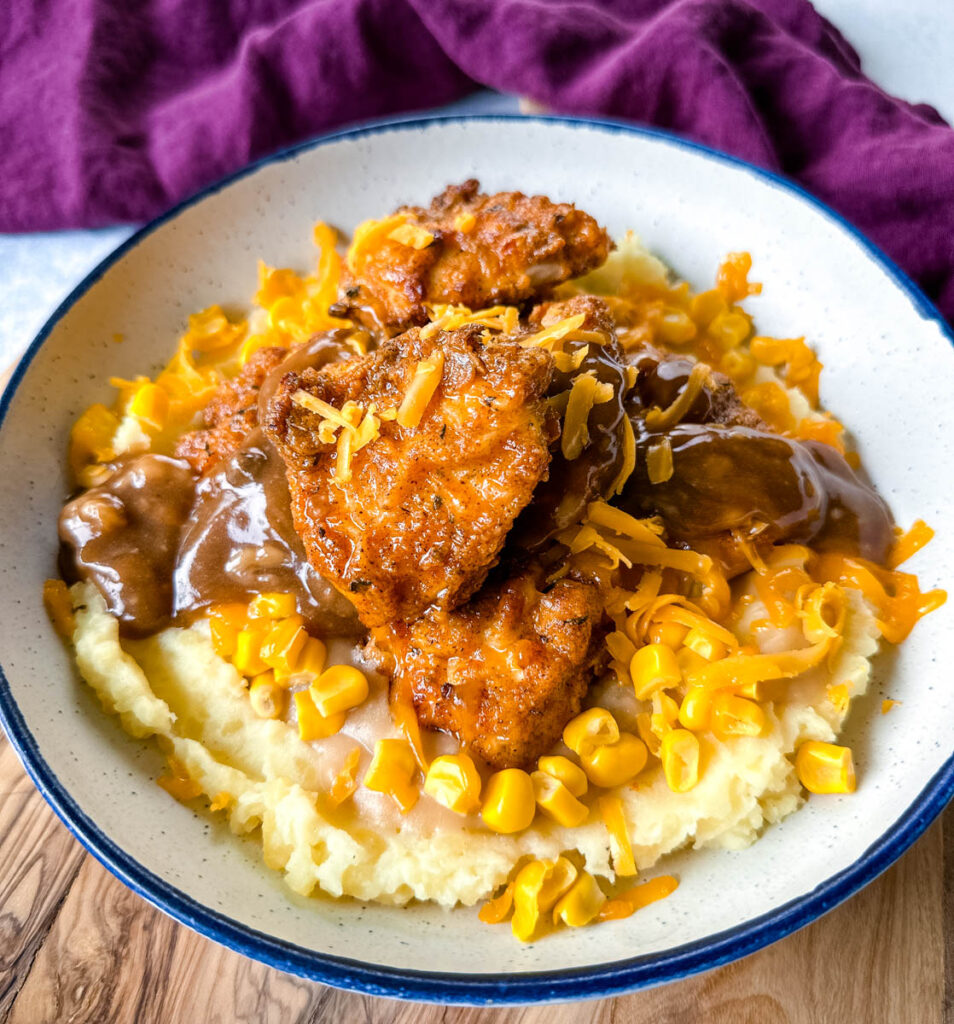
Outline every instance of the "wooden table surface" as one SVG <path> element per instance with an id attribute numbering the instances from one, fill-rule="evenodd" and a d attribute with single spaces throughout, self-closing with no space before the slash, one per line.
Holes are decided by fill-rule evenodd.
<path id="1" fill-rule="evenodd" d="M 311 1024 L 545 1024 L 907 1024 L 954 1024 L 954 803 L 896 865 L 848 902 L 805 929 L 741 961 L 682 982 L 612 1000 L 499 1010 L 436 1007 L 355 995 L 292 977 L 242 957 L 192 932 L 151 907 L 101 867 L 66 830 L 27 777 L 10 745 L 0 732 L 0 1024 L 233 1024 Z"/>

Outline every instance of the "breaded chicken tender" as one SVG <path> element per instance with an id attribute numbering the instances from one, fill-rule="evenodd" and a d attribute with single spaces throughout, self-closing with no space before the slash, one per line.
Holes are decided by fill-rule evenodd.
<path id="1" fill-rule="evenodd" d="M 538 575 L 527 570 L 499 585 L 487 587 L 470 602 L 450 613 L 432 610 L 414 623 L 395 623 L 374 631 L 371 652 L 392 676 L 392 697 L 410 696 L 422 726 L 450 732 L 495 769 L 528 766 L 557 742 L 566 723 L 579 712 L 600 647 L 602 610 L 599 588 L 591 583 L 565 578 L 541 594 Z"/>
<path id="2" fill-rule="evenodd" d="M 513 521 L 547 472 L 550 459 L 548 446 L 555 430 L 545 396 L 552 371 L 551 355 L 538 349 L 520 347 L 511 341 L 484 343 L 480 326 L 445 332 L 410 331 L 365 356 L 327 367 L 284 376 L 269 406 L 264 429 L 285 460 L 295 526 L 313 567 L 350 597 L 367 627 L 418 617 L 432 602 L 447 610 L 467 600 L 482 583 L 497 558 Z M 357 436 L 347 469 L 339 429 L 331 436 L 326 407 L 339 410 L 356 402 L 359 416 L 381 417 L 369 434 Z"/>
<path id="3" fill-rule="evenodd" d="M 397 230 L 374 236 L 366 245 L 354 247 L 349 255 L 349 268 L 342 280 L 341 300 L 333 311 L 390 336 L 428 321 L 425 303 L 454 303 L 476 309 L 498 304 L 516 304 L 548 293 L 553 286 L 603 264 L 610 250 L 610 238 L 591 216 L 569 204 L 555 204 L 545 197 L 513 192 L 482 195 L 477 180 L 469 180 L 438 195 L 428 208 L 404 207 L 396 212 L 406 220 Z"/>
<path id="4" fill-rule="evenodd" d="M 258 401 L 259 391 L 266 377 L 281 363 L 288 353 L 282 347 L 265 347 L 256 351 L 236 377 L 221 384 L 203 412 L 204 428 L 185 433 L 179 440 L 175 449 L 176 456 L 189 462 L 195 472 L 201 475 L 221 460 L 233 454 L 258 422 Z"/>

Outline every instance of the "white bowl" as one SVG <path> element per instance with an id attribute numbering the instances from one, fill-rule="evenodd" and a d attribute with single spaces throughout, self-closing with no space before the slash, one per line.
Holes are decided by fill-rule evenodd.
<path id="1" fill-rule="evenodd" d="M 727 251 L 749 249 L 765 295 L 750 302 L 761 332 L 783 336 L 806 335 L 825 363 L 822 385 L 824 403 L 851 427 L 866 467 L 902 525 L 922 516 L 937 529 L 937 539 L 910 563 L 927 586 L 954 581 L 954 350 L 939 315 L 905 277 L 845 223 L 793 186 L 737 161 L 664 135 L 621 126 L 553 119 L 480 118 L 422 122 L 344 133 L 283 154 L 214 187 L 136 234 L 88 277 L 53 316 L 20 364 L 0 407 L 0 717 L 36 784 L 81 842 L 130 887 L 177 919 L 224 944 L 285 970 L 331 984 L 378 994 L 444 1002 L 503 1003 L 608 995 L 684 976 L 740 957 L 809 922 L 874 878 L 916 839 L 954 793 L 954 690 L 942 665 L 954 663 L 954 602 L 925 619 L 902 648 L 878 659 L 874 684 L 849 717 L 861 784 L 854 796 L 817 798 L 743 852 L 699 851 L 673 859 L 682 883 L 674 896 L 612 926 L 566 930 L 526 947 L 477 922 L 475 910 L 403 909 L 293 897 L 261 861 L 260 849 L 170 799 L 155 784 L 160 757 L 149 745 L 128 738 L 81 684 L 41 607 L 41 582 L 56 572 L 56 518 L 67 489 L 63 460 L 69 427 L 84 406 L 110 397 L 106 377 L 154 371 L 165 362 L 188 313 L 214 303 L 245 305 L 256 284 L 256 260 L 305 268 L 312 262 L 311 224 L 320 217 L 346 229 L 405 201 L 422 202 L 447 184 L 477 175 L 487 190 L 516 188 L 578 203 L 618 235 L 630 227 L 695 286 L 706 287 Z M 883 694 L 904 702 L 888 716 L 878 714 Z"/>

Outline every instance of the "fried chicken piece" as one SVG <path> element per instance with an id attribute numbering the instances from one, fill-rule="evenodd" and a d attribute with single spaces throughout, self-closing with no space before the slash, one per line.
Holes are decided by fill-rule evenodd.
<path id="1" fill-rule="evenodd" d="M 351 599 L 367 627 L 419 616 L 431 603 L 450 609 L 466 600 L 480 585 L 496 560 L 513 521 L 548 470 L 553 421 L 544 397 L 553 368 L 550 354 L 506 341 L 483 344 L 479 325 L 453 331 L 428 333 L 415 329 L 389 341 L 369 355 L 319 370 L 285 375 L 268 407 L 265 430 L 285 460 L 294 522 L 312 565 Z M 401 425 L 401 419 L 381 419 L 378 436 L 353 453 L 347 474 L 321 416 L 294 400 L 299 391 L 339 409 L 354 401 L 367 411 L 373 402 L 378 414 L 401 407 L 424 359 L 441 362 L 440 379 L 417 425 Z"/>
<path id="2" fill-rule="evenodd" d="M 404 207 L 396 212 L 406 215 L 407 224 L 431 235 L 434 239 L 420 249 L 383 235 L 358 252 L 342 281 L 341 300 L 333 312 L 358 320 L 366 326 L 391 336 L 428 320 L 425 303 L 455 303 L 476 309 L 500 303 L 515 304 L 547 293 L 553 286 L 603 264 L 611 247 L 609 237 L 591 216 L 569 204 L 557 204 L 542 196 L 529 197 L 517 191 L 482 196 L 477 180 L 469 180 L 438 195 L 428 208 Z"/>
<path id="3" fill-rule="evenodd" d="M 564 577 L 545 593 L 540 593 L 538 574 L 528 571 L 482 591 L 471 602 L 450 613 L 432 610 L 414 623 L 394 623 L 374 631 L 371 652 L 392 676 L 391 699 L 412 699 L 422 726 L 454 733 L 464 745 L 496 769 L 528 766 L 558 741 L 567 722 L 578 713 L 598 658 L 603 634 L 600 589 L 594 584 Z"/>
<path id="4" fill-rule="evenodd" d="M 529 315 L 529 322 L 539 328 L 552 326 L 569 317 L 582 314 L 585 318 L 579 329 L 590 331 L 598 331 L 606 335 L 609 341 L 616 342 L 616 323 L 609 306 L 603 298 L 590 294 L 581 294 L 558 301 L 548 301 L 535 306 Z"/>
<path id="5" fill-rule="evenodd" d="M 224 458 L 233 454 L 258 422 L 258 401 L 259 391 L 265 379 L 289 354 L 282 347 L 266 347 L 257 350 L 249 359 L 238 375 L 220 385 L 203 412 L 204 427 L 184 434 L 176 444 L 175 455 L 189 462 L 195 472 L 200 475 Z"/>

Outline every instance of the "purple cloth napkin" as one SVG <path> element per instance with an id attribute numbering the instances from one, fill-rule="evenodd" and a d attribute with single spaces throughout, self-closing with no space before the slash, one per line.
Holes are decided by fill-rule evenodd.
<path id="1" fill-rule="evenodd" d="M 0 5 L 0 231 L 73 228 L 147 219 L 210 181 L 284 145 L 353 121 L 450 102 L 480 84 L 531 98 L 559 112 L 628 119 L 668 129 L 789 175 L 845 215 L 911 274 L 954 322 L 954 133 L 931 107 L 893 100 L 862 75 L 856 53 L 805 0 L 221 0 L 44 0 Z"/>

